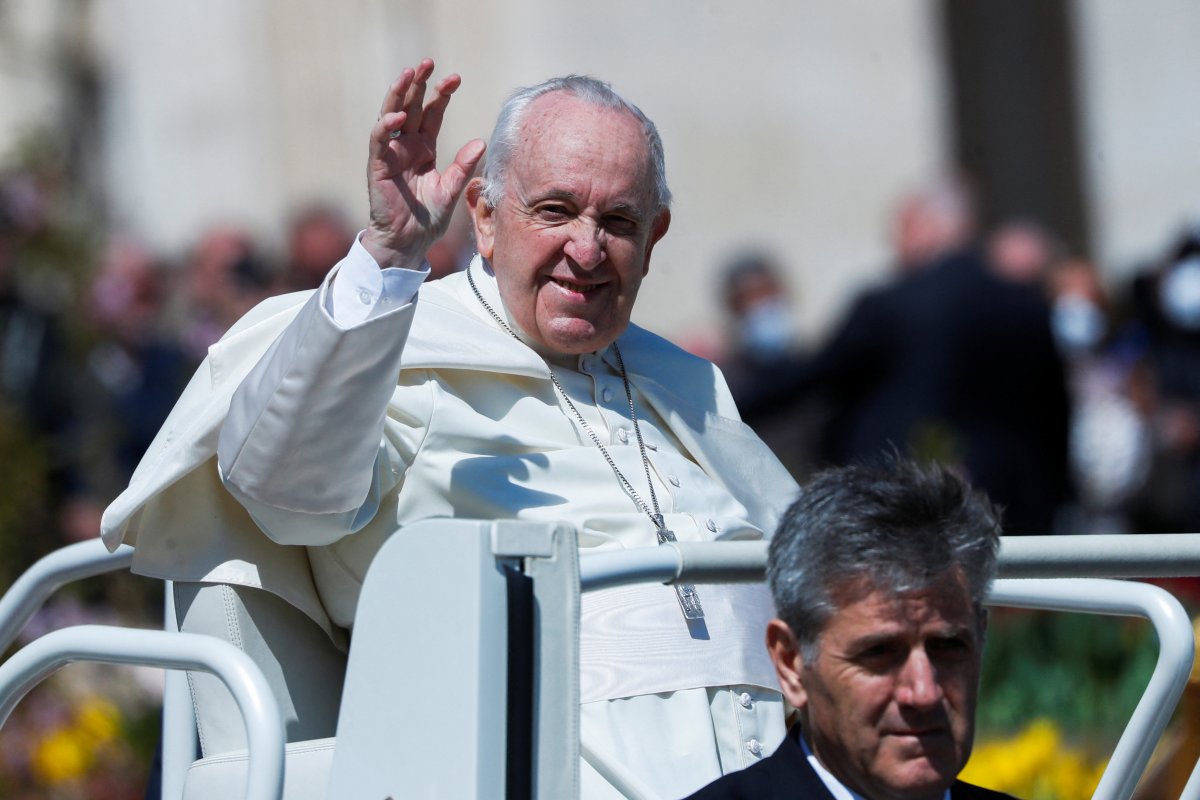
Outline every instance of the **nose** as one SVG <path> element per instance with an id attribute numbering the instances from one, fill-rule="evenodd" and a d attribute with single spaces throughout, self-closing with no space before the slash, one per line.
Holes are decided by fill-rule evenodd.
<path id="1" fill-rule="evenodd" d="M 896 698 L 901 705 L 920 709 L 929 709 L 940 703 L 944 695 L 935 667 L 924 650 L 915 649 L 910 654 L 898 678 Z"/>
<path id="2" fill-rule="evenodd" d="M 579 217 L 570 228 L 568 241 L 564 244 L 564 254 L 583 269 L 592 269 L 601 263 L 606 256 L 606 236 L 602 227 L 585 217 Z"/>

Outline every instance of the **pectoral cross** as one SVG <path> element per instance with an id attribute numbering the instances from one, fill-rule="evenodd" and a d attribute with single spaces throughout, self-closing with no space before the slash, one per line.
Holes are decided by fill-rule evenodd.
<path id="1" fill-rule="evenodd" d="M 705 618 L 698 594 L 694 585 L 675 583 L 674 587 L 684 618 L 690 620 L 696 620 Z M 675 534 L 665 526 L 665 520 L 661 514 L 654 514 L 654 520 L 657 530 L 658 544 L 677 541 Z"/>

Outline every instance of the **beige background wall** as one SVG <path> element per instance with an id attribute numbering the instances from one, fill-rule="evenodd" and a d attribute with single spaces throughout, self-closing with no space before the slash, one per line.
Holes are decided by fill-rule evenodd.
<path id="1" fill-rule="evenodd" d="M 776 253 L 789 269 L 804 332 L 812 336 L 828 327 L 855 290 L 882 274 L 887 261 L 889 217 L 899 192 L 945 168 L 951 148 L 937 11 L 933 0 L 896 3 L 838 0 L 738 4 L 687 0 L 616 0 L 603 4 L 561 4 L 541 0 L 408 2 L 393 0 L 207 0 L 203 3 L 147 3 L 136 0 L 3 0 L 0 11 L 0 154 L 31 121 L 61 124 L 71 116 L 56 93 L 55 50 L 83 41 L 102 71 L 105 120 L 95 142 L 110 211 L 118 222 L 169 254 L 188 246 L 206 225 L 232 220 L 249 225 L 270 244 L 277 244 L 289 210 L 312 199 L 330 199 L 361 220 L 366 209 L 361 177 L 365 138 L 384 89 L 400 68 L 429 53 L 465 78 L 445 127 L 446 150 L 473 136 L 484 136 L 506 91 L 564 71 L 586 72 L 607 78 L 657 120 L 666 141 L 669 176 L 677 198 L 673 229 L 658 251 L 636 319 L 674 338 L 714 335 L 719 321 L 713 280 L 723 259 L 747 244 Z M 1111 272 L 1159 247 L 1197 203 L 1200 109 L 1191 101 L 1200 82 L 1200 5 L 1187 0 L 1075 0 L 1087 182 L 1098 254 Z"/>

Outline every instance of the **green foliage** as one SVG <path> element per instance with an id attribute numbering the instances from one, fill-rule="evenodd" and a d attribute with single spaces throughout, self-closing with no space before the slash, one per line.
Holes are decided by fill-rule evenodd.
<path id="1" fill-rule="evenodd" d="M 1067 740 L 1085 745 L 1099 753 L 1110 752 L 1147 684 L 1157 657 L 1157 641 L 1151 625 L 1141 620 L 1093 615 L 994 609 L 986 646 L 977 721 L 980 739 L 1014 735 L 1035 717 L 1054 719 Z"/>
<path id="2" fill-rule="evenodd" d="M 19 418 L 0 403 L 0 462 L 4 465 L 3 478 L 0 482 L 0 587 L 7 588 L 32 561 L 57 546 L 54 532 L 48 529 L 50 494 L 47 448 L 45 442 L 32 434 Z"/>

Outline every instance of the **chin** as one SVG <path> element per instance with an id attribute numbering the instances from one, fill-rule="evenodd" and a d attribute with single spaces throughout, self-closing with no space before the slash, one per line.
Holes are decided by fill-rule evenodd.
<path id="1" fill-rule="evenodd" d="M 957 771 L 939 770 L 936 765 L 923 759 L 901 765 L 894 771 L 886 785 L 890 791 L 888 796 L 901 800 L 922 800 L 926 798 L 941 799 L 945 791 L 953 782 Z"/>
<path id="2" fill-rule="evenodd" d="M 582 320 L 572 320 L 565 323 L 561 322 L 555 325 L 546 338 L 546 344 L 555 351 L 566 354 L 581 354 L 600 350 L 606 347 L 619 337 L 620 331 L 613 333 L 598 330 L 592 325 Z"/>

